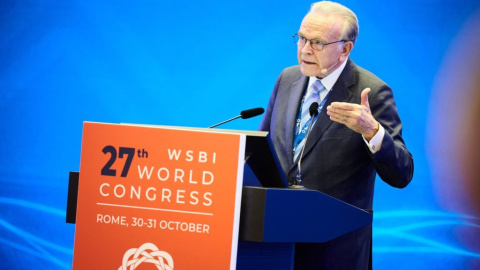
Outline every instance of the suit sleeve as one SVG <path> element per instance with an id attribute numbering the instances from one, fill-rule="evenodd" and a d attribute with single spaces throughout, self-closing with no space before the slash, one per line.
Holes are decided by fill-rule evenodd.
<path id="1" fill-rule="evenodd" d="M 261 131 L 266 131 L 270 132 L 270 127 L 272 114 L 275 104 L 277 94 L 279 86 L 283 73 L 283 71 L 278 78 L 276 82 L 269 101 L 268 106 L 260 124 L 258 130 Z"/>
<path id="2" fill-rule="evenodd" d="M 371 95 L 370 106 L 373 116 L 385 129 L 385 135 L 382 141 L 381 149 L 376 153 L 371 155 L 376 171 L 382 180 L 394 187 L 403 188 L 407 186 L 413 177 L 414 164 L 412 155 L 407 149 L 402 137 L 402 124 L 397 111 L 392 91 L 386 84 L 381 84 Z"/>

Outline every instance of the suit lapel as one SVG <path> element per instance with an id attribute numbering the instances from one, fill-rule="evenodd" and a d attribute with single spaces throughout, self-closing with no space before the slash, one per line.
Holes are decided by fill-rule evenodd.
<path id="1" fill-rule="evenodd" d="M 326 108 L 333 102 L 348 102 L 352 97 L 352 93 L 350 89 L 354 84 L 355 81 L 353 77 L 354 75 L 353 68 L 354 70 L 354 65 L 352 61 L 348 59 L 348 62 L 337 81 L 334 85 L 330 94 L 327 99 L 326 103 L 318 117 L 311 131 L 306 146 L 305 144 L 304 156 L 308 154 L 312 150 L 313 146 L 317 143 L 328 128 L 329 128 L 333 121 L 331 121 L 329 117 L 326 113 L 327 109 Z M 299 161 L 297 160 L 293 165 L 294 165 Z"/>
<path id="2" fill-rule="evenodd" d="M 292 84 L 291 92 L 287 102 L 287 107 L 286 105 L 287 110 L 286 119 L 286 145 L 285 149 L 289 167 L 290 167 L 293 162 L 293 142 L 295 127 L 296 118 L 298 113 L 299 107 L 300 109 L 301 100 L 304 94 L 304 91 L 308 82 L 308 77 L 302 75 L 301 78 Z"/>

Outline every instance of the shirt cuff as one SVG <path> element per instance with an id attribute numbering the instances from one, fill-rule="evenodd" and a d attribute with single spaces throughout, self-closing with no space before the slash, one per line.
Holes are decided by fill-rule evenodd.
<path id="1" fill-rule="evenodd" d="M 374 154 L 380 150 L 385 133 L 385 130 L 381 124 L 379 122 L 379 129 L 372 139 L 368 143 L 364 136 L 362 134 L 362 137 L 364 141 L 368 147 L 372 155 L 373 154 Z"/>

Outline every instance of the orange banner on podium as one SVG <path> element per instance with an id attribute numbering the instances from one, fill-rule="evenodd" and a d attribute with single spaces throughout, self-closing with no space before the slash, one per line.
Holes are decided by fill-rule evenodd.
<path id="1" fill-rule="evenodd" d="M 121 270 L 146 269 L 235 269 L 236 259 L 245 145 L 245 135 L 239 134 L 217 133 L 212 130 L 195 130 L 111 124 L 90 123 L 84 122 L 74 250 L 73 269 L 117 269 Z"/>

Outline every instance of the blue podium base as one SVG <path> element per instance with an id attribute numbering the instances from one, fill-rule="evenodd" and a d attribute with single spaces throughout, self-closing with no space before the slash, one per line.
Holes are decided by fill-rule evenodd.
<path id="1" fill-rule="evenodd" d="M 244 241 L 239 241 L 238 245 L 237 264 L 237 270 L 250 270 L 254 269 L 269 270 L 293 270 L 294 252 L 295 243 L 264 243 Z"/>

